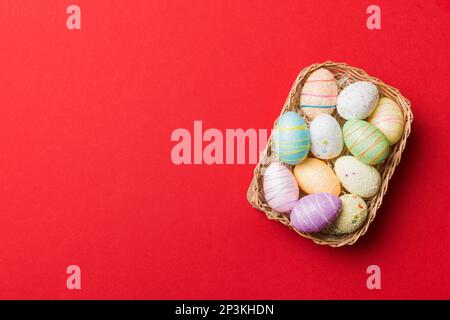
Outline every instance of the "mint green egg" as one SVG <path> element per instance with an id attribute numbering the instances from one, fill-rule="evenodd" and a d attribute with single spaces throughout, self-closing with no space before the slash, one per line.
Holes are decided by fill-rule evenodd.
<path id="1" fill-rule="evenodd" d="M 365 120 L 353 119 L 346 122 L 343 127 L 343 131 L 344 143 L 351 154 L 364 163 L 370 165 L 375 165 L 384 161 L 389 155 L 389 142 L 383 133 L 373 125 Z"/>

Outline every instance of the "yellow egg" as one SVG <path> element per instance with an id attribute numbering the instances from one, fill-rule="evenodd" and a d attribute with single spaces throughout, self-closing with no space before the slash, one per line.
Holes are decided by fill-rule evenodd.
<path id="1" fill-rule="evenodd" d="M 337 196 L 340 194 L 341 190 L 340 182 L 334 172 L 325 162 L 315 158 L 306 158 L 302 163 L 298 164 L 294 167 L 294 175 L 301 189 L 308 194 L 327 192 Z"/>
<path id="2" fill-rule="evenodd" d="M 402 135 L 405 123 L 403 114 L 401 108 L 391 99 L 387 97 L 382 97 L 379 101 L 378 105 L 374 111 L 368 119 L 368 122 L 370 122 L 384 134 L 388 140 L 390 145 L 397 143 L 400 139 Z"/>

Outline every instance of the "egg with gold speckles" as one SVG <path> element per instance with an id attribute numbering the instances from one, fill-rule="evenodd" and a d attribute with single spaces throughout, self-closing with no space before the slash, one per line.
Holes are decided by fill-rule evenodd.
<path id="1" fill-rule="evenodd" d="M 341 128 L 335 118 L 327 114 L 323 114 L 316 117 L 310 124 L 311 152 L 318 158 L 326 160 L 337 157 L 341 152 L 343 148 L 343 140 Z"/>
<path id="2" fill-rule="evenodd" d="M 338 235 L 347 234 L 354 232 L 360 228 L 366 220 L 367 216 L 367 205 L 363 199 L 353 194 L 346 194 L 339 197 L 342 203 L 342 208 L 341 212 L 337 218 L 329 227 L 322 231 L 322 233 L 329 234 L 334 234 Z"/>
<path id="3" fill-rule="evenodd" d="M 390 145 L 397 143 L 400 139 L 402 135 L 404 127 L 405 122 L 402 110 L 393 100 L 387 97 L 380 98 L 380 100 L 375 110 L 368 119 L 368 121 L 381 131 L 385 135 L 388 140 Z"/>
<path id="4" fill-rule="evenodd" d="M 332 114 L 336 108 L 336 104 L 338 93 L 338 89 L 337 84 L 333 75 L 330 71 L 324 68 L 319 68 L 310 74 L 304 83 L 300 95 L 300 105 L 304 114 L 307 118 L 312 119 L 321 114 Z"/>

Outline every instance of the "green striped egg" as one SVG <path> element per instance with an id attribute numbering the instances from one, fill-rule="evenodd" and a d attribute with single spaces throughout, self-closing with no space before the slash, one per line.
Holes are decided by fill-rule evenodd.
<path id="1" fill-rule="evenodd" d="M 368 165 L 375 165 L 380 163 L 388 157 L 389 153 L 389 142 L 383 133 L 373 125 L 366 121 L 357 119 L 353 119 L 346 122 L 343 127 L 343 132 L 344 142 L 347 148 L 354 157 Z"/>
<path id="2" fill-rule="evenodd" d="M 275 127 L 274 138 L 275 147 L 280 161 L 285 162 L 283 163 L 294 165 L 299 163 L 305 159 L 309 151 L 310 145 L 310 136 L 308 128 L 303 118 L 295 112 L 285 112 L 279 119 Z"/>

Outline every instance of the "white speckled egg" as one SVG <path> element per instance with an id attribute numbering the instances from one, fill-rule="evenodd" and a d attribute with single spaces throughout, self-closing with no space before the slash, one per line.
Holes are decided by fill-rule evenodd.
<path id="1" fill-rule="evenodd" d="M 355 119 L 365 119 L 372 113 L 378 103 L 379 95 L 377 87 L 373 83 L 365 81 L 358 81 L 351 84 L 342 90 L 337 99 L 337 111 L 340 116 L 346 120 Z"/>
<path id="2" fill-rule="evenodd" d="M 341 128 L 335 118 L 327 114 L 323 114 L 317 116 L 310 124 L 311 151 L 317 158 L 324 159 L 331 159 L 339 155 L 343 148 L 343 140 Z"/>
<path id="3" fill-rule="evenodd" d="M 369 198 L 375 195 L 378 191 L 381 185 L 381 177 L 376 168 L 365 164 L 352 156 L 342 156 L 336 160 L 334 167 L 337 176 L 343 186 L 347 191 L 363 198 Z"/>

